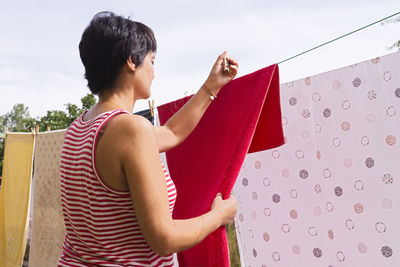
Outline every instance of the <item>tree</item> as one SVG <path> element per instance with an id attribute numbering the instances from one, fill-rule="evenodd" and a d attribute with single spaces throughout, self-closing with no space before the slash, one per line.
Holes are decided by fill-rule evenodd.
<path id="1" fill-rule="evenodd" d="M 80 109 L 76 104 L 65 103 L 66 111 L 60 110 L 48 110 L 44 116 L 35 118 L 30 117 L 29 112 L 29 108 L 22 104 L 15 104 L 12 109 L 12 111 L 0 117 L 0 127 L 1 125 L 0 133 L 4 131 L 4 127 L 8 128 L 10 132 L 29 132 L 32 127 L 39 126 L 40 131 L 47 131 L 49 128 L 53 130 L 60 129 L 64 129 L 68 127 L 83 111 L 88 109 L 93 106 L 96 102 L 94 95 L 88 94 L 81 99 L 81 105 Z M 4 139 L 0 139 L 0 175 L 1 177 L 3 164 L 4 144 Z"/>
<path id="2" fill-rule="evenodd" d="M 26 131 L 25 122 L 25 120 L 30 118 L 29 111 L 28 107 L 27 106 L 26 108 L 24 104 L 15 104 L 12 109 L 12 111 L 2 116 L 1 123 L 2 128 L 7 127 L 10 131 L 17 132 Z"/>
<path id="3" fill-rule="evenodd" d="M 67 128 L 69 124 L 69 117 L 67 113 L 63 111 L 59 110 L 49 110 L 51 111 L 47 111 L 46 115 L 40 118 L 39 122 L 38 120 L 38 126 L 39 124 L 40 131 L 46 131 L 50 129 L 54 130 Z"/>
<path id="4" fill-rule="evenodd" d="M 82 108 L 83 110 L 87 110 L 93 106 L 96 102 L 96 100 L 93 94 L 87 94 L 87 95 L 82 98 L 81 97 Z"/>
<path id="5" fill-rule="evenodd" d="M 47 111 L 46 115 L 42 117 L 38 120 L 36 125 L 39 125 L 41 131 L 45 131 L 49 128 L 53 130 L 60 129 L 64 129 L 68 127 L 83 111 L 88 109 L 93 106 L 97 102 L 93 94 L 88 94 L 81 99 L 81 108 L 74 104 L 69 103 L 64 105 L 66 107 L 66 111 L 56 110 Z"/>

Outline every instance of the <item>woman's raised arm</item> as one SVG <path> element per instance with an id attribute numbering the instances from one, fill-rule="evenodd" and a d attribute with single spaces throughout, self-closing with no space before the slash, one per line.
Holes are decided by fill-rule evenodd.
<path id="1" fill-rule="evenodd" d="M 135 212 L 141 230 L 149 246 L 156 252 L 161 255 L 166 255 L 189 248 L 195 245 L 220 226 L 231 223 L 237 211 L 237 205 L 236 200 L 232 197 L 226 200 L 222 200 L 220 196 L 216 197 L 211 211 L 205 214 L 195 218 L 184 220 L 173 220 L 169 210 L 169 202 L 167 188 L 164 174 L 159 157 L 158 146 L 156 138 L 156 133 L 153 126 L 145 119 L 139 116 L 125 115 L 120 115 L 118 122 L 118 132 L 114 138 L 119 141 L 114 143 L 115 149 L 118 149 L 118 157 L 127 180 L 132 199 Z"/>
<path id="2" fill-rule="evenodd" d="M 168 120 L 164 126 L 159 127 L 155 127 L 156 137 L 158 144 L 159 152 L 164 152 L 174 147 L 182 142 L 191 133 L 198 123 L 212 100 L 210 96 L 212 95 L 216 96 L 221 88 L 234 78 L 236 76 L 238 69 L 238 63 L 232 58 L 226 56 L 226 51 L 217 57 L 217 59 L 211 70 L 209 75 L 206 81 L 194 96 L 176 113 Z M 230 63 L 229 72 L 224 73 L 222 64 L 225 56 L 229 63 Z"/>

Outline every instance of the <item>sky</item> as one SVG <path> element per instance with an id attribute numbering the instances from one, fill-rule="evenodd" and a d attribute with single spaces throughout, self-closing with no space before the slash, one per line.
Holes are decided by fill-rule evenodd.
<path id="1" fill-rule="evenodd" d="M 100 0 L 71 0 L 67 1 L 51 0 L 27 1 L 1 0 L 0 33 L 0 115 L 10 112 L 15 103 L 22 103 L 28 106 L 32 117 L 43 116 L 47 110 L 64 110 L 66 102 L 80 105 L 80 99 L 90 92 L 83 77 L 84 71 L 79 55 L 78 46 L 82 32 L 96 12 L 108 10 L 146 24 L 153 29 L 158 43 L 155 65 L 155 79 L 152 85 L 152 96 L 157 106 L 196 92 L 206 78 L 217 56 L 225 50 L 239 62 L 239 77 L 278 62 L 330 40 L 400 11 L 400 0 L 304 1 L 274 0 L 213 0 L 194 1 L 190 0 L 149 1 L 119 0 L 108 1 Z M 400 23 L 389 23 L 385 25 L 378 24 L 328 45 L 279 65 L 281 84 L 332 70 L 397 51 L 387 49 L 400 38 Z M 134 112 L 148 108 L 147 101 L 141 100 L 136 103 Z"/>

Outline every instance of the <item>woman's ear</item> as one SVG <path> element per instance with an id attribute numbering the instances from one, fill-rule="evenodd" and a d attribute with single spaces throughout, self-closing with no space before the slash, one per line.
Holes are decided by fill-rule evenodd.
<path id="1" fill-rule="evenodd" d="M 131 71 L 135 71 L 136 70 L 136 66 L 134 62 L 132 60 L 131 56 L 129 57 L 128 58 L 126 62 L 128 67 Z"/>

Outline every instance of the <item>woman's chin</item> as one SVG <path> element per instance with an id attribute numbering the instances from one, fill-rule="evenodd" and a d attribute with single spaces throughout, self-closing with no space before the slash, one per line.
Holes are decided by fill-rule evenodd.
<path id="1" fill-rule="evenodd" d="M 150 98 L 151 97 L 151 93 L 149 92 L 148 94 L 144 94 L 137 98 L 139 101 L 139 99 L 146 100 Z"/>
<path id="2" fill-rule="evenodd" d="M 149 94 L 144 97 L 145 100 L 150 98 L 151 96 L 150 92 Z"/>

